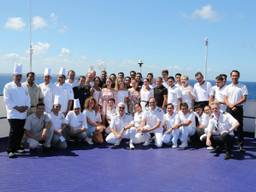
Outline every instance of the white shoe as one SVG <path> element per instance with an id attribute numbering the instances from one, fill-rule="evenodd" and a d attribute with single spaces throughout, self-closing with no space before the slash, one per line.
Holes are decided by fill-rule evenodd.
<path id="1" fill-rule="evenodd" d="M 209 146 L 205 149 L 209 150 L 213 150 L 214 148 L 211 146 Z"/>
<path id="2" fill-rule="evenodd" d="M 183 143 L 178 147 L 184 148 L 188 147 L 188 144 L 187 143 Z"/>
<path id="3" fill-rule="evenodd" d="M 206 138 L 206 134 L 204 134 L 200 136 L 200 141 L 202 141 Z"/>
<path id="4" fill-rule="evenodd" d="M 129 144 L 129 148 L 132 150 L 136 148 L 135 147 L 131 141 Z"/>
<path id="5" fill-rule="evenodd" d="M 93 144 L 92 138 L 88 138 L 88 137 L 85 139 L 86 141 L 89 145 L 93 145 L 94 143 Z"/>
<path id="6" fill-rule="evenodd" d="M 11 152 L 9 152 L 8 155 L 9 158 L 15 158 L 16 157 L 15 153 Z"/>
<path id="7" fill-rule="evenodd" d="M 113 145 L 115 146 L 119 146 L 120 144 L 120 140 L 118 141 Z"/>
<path id="8" fill-rule="evenodd" d="M 173 148 L 177 148 L 178 147 L 177 144 L 173 144 L 172 147 Z"/>
<path id="9" fill-rule="evenodd" d="M 143 146 L 149 146 L 150 144 L 150 142 L 149 141 L 145 141 L 143 144 Z"/>

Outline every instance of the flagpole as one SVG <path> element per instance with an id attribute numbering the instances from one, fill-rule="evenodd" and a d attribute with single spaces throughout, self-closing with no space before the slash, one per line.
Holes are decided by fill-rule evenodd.
<path id="1" fill-rule="evenodd" d="M 29 0 L 29 54 L 30 58 L 29 69 L 31 73 L 32 71 L 32 56 L 33 52 L 32 43 L 32 23 L 31 25 L 32 19 L 32 4 L 31 0 Z"/>
<path id="2" fill-rule="evenodd" d="M 205 74 L 204 72 L 205 76 L 205 80 L 207 80 L 207 74 L 208 60 L 208 38 L 206 37 L 204 41 L 205 45 L 204 43 L 205 47 Z"/>

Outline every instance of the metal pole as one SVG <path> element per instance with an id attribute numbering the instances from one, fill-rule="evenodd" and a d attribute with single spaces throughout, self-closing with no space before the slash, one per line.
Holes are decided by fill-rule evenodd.
<path id="1" fill-rule="evenodd" d="M 140 70 L 141 75 L 142 73 L 142 67 L 143 63 L 142 60 L 139 60 L 138 65 L 139 63 Z"/>
<path id="2" fill-rule="evenodd" d="M 208 60 L 208 38 L 205 38 L 205 74 L 204 72 L 205 76 L 205 80 L 207 80 L 207 74 Z"/>
<path id="3" fill-rule="evenodd" d="M 33 52 L 32 43 L 32 4 L 31 0 L 29 0 L 29 50 L 30 62 L 29 69 L 31 73 L 32 70 L 32 56 Z"/>

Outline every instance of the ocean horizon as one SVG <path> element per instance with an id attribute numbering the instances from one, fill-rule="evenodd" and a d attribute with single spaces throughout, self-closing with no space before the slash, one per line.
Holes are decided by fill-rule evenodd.
<path id="1" fill-rule="evenodd" d="M 248 95 L 248 100 L 256 100 L 256 82 L 248 81 L 239 81 L 242 83 L 246 85 L 248 89 L 249 94 Z M 4 94 L 3 93 L 3 89 L 5 84 L 11 81 L 12 81 L 12 74 L 0 74 L 0 95 Z M 43 74 L 36 74 L 36 83 L 38 84 L 42 82 L 43 82 Z M 189 82 L 192 87 L 195 82 L 197 82 L 193 79 L 190 79 Z M 22 77 L 22 81 L 23 83 L 26 79 L 26 75 L 24 73 Z M 52 82 L 55 82 L 56 80 L 56 75 L 53 75 L 52 80 Z M 211 85 L 215 85 L 215 81 L 213 80 L 207 80 L 209 81 L 213 84 Z M 76 79 L 80 76 L 78 75 L 77 74 Z M 230 82 L 229 80 L 228 83 Z"/>

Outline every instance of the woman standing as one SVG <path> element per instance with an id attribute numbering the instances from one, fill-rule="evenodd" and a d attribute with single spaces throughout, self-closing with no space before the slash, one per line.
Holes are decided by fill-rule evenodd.
<path id="1" fill-rule="evenodd" d="M 132 80 L 131 81 L 131 87 L 132 88 L 128 89 L 129 97 L 130 102 L 129 103 L 128 111 L 132 114 L 134 114 L 134 107 L 136 103 L 139 103 L 140 99 L 140 92 L 137 81 L 134 79 Z"/>
<path id="2" fill-rule="evenodd" d="M 140 95 L 142 110 L 144 111 L 146 110 L 146 106 L 149 100 L 149 98 L 154 96 L 153 91 L 154 90 L 149 87 L 149 81 L 146 77 L 146 79 L 144 79 L 143 85 L 140 91 Z"/>
<path id="3" fill-rule="evenodd" d="M 118 80 L 116 83 L 116 88 L 115 86 L 116 94 L 116 102 L 117 104 L 121 102 L 124 103 L 125 103 L 125 111 L 127 114 L 128 110 L 129 96 L 128 91 L 125 87 L 124 81 L 122 80 Z"/>
<path id="4" fill-rule="evenodd" d="M 94 99 L 95 99 L 98 104 L 100 99 L 100 98 L 102 94 L 101 91 L 101 86 L 100 88 L 101 81 L 99 77 L 97 75 L 94 80 L 94 85 L 92 89 L 92 95 Z"/>
<path id="5" fill-rule="evenodd" d="M 189 78 L 186 76 L 182 75 L 181 78 L 181 86 L 180 88 L 182 96 L 182 101 L 183 103 L 187 103 L 190 110 L 191 109 L 192 109 L 194 104 L 195 98 L 194 93 L 193 95 L 193 90 L 192 86 L 188 84 L 188 82 Z"/>

